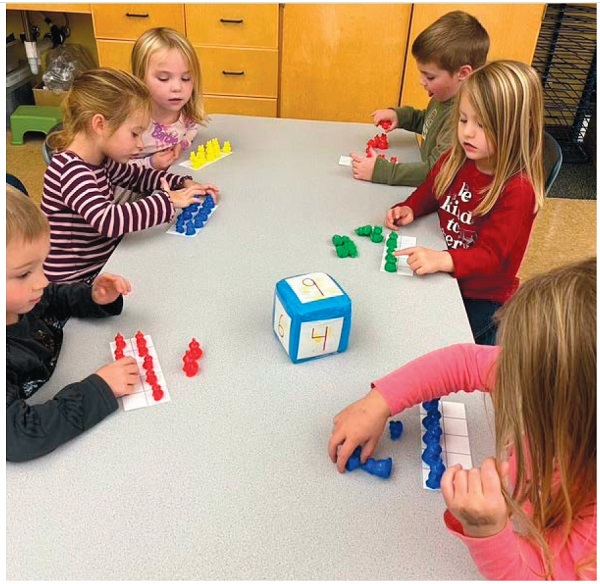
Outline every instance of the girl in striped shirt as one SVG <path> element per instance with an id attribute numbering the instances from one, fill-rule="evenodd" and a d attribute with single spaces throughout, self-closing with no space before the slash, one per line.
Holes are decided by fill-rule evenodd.
<path id="1" fill-rule="evenodd" d="M 147 88 L 140 80 L 127 73 L 110 69 L 96 69 L 85 72 L 76 78 L 64 104 L 63 130 L 50 136 L 49 143 L 56 151 L 45 173 L 41 208 L 48 218 L 51 230 L 51 249 L 43 267 L 50 282 L 90 281 L 97 275 L 124 235 L 171 221 L 177 208 L 184 208 L 197 201 L 198 196 L 209 194 L 216 199 L 219 189 L 212 184 L 198 184 L 191 179 L 160 170 L 138 167 L 127 162 L 143 149 L 141 135 L 150 123 L 151 99 Z M 120 204 L 114 201 L 114 189 L 116 185 L 144 194 L 139 200 Z"/>

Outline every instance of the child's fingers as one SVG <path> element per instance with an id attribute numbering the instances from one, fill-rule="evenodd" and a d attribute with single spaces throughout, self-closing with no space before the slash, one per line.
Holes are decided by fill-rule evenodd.
<path id="1" fill-rule="evenodd" d="M 354 162 L 359 162 L 363 160 L 364 158 L 363 156 L 359 155 L 356 153 L 351 152 L 350 155 L 350 156 Z"/>
<path id="2" fill-rule="evenodd" d="M 483 493 L 487 495 L 501 495 L 501 477 L 496 466 L 496 462 L 494 458 L 486 458 L 482 464 L 480 472 L 480 480 Z"/>
<path id="3" fill-rule="evenodd" d="M 458 464 L 450 467 L 445 471 L 442 477 L 440 485 L 443 496 L 445 501 L 447 505 L 450 505 L 454 498 L 455 493 L 454 482 L 456 474 L 458 471 L 462 470 L 462 465 Z"/>
<path id="4" fill-rule="evenodd" d="M 162 189 L 168 192 L 170 192 L 170 186 L 168 182 L 165 177 L 162 177 L 160 181 L 160 182 Z"/>
<path id="5" fill-rule="evenodd" d="M 404 256 L 409 256 L 417 251 L 418 247 L 410 247 L 400 250 L 395 251 L 394 250 L 393 255 L 397 257 Z"/>

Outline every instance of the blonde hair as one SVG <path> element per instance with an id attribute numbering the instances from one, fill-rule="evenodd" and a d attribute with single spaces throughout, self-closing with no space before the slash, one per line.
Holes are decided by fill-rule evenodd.
<path id="1" fill-rule="evenodd" d="M 149 92 L 145 85 L 132 75 L 128 73 L 108 68 L 101 68 L 85 71 L 76 77 L 70 90 L 63 103 L 64 116 L 62 130 L 51 134 L 48 138 L 49 145 L 56 150 L 63 150 L 72 142 L 77 134 L 83 131 L 88 131 L 90 122 L 94 115 L 101 114 L 105 119 L 111 129 L 115 131 L 135 112 L 143 112 L 150 120 L 151 100 Z"/>
<path id="2" fill-rule="evenodd" d="M 7 247 L 12 241 L 19 239 L 26 243 L 34 242 L 40 237 L 44 235 L 49 235 L 50 231 L 48 220 L 41 210 L 29 197 L 7 183 L 6 188 L 6 243 Z"/>
<path id="3" fill-rule="evenodd" d="M 171 28 L 160 27 L 147 30 L 138 38 L 133 47 L 131 57 L 132 73 L 144 82 L 145 80 L 151 56 L 157 52 L 163 50 L 176 49 L 187 61 L 193 79 L 193 88 L 190 100 L 183 106 L 182 111 L 185 118 L 197 123 L 205 123 L 207 118 L 202 103 L 203 99 L 201 73 L 201 67 L 196 53 L 193 47 L 186 37 Z"/>
<path id="4" fill-rule="evenodd" d="M 439 199 L 449 189 L 457 173 L 467 159 L 458 136 L 461 97 L 467 97 L 482 125 L 489 144 L 494 150 L 494 174 L 490 185 L 483 191 L 484 198 L 474 211 L 474 215 L 485 215 L 493 208 L 509 179 L 521 174 L 532 183 L 535 195 L 535 213 L 542 207 L 545 195 L 543 160 L 543 117 L 544 113 L 543 92 L 539 76 L 531 66 L 515 61 L 503 60 L 492 62 L 476 71 L 465 80 L 458 93 L 449 126 L 452 134 L 450 152 L 434 182 L 434 194 Z"/>
<path id="5" fill-rule="evenodd" d="M 577 515 L 596 492 L 596 257 L 558 269 L 528 281 L 499 311 L 499 340 L 502 350 L 497 363 L 495 387 L 493 394 L 498 459 L 505 458 L 508 450 L 514 450 L 516 461 L 516 480 L 512 494 L 504 493 L 513 516 L 528 530 L 527 536 L 541 545 L 546 561 L 548 578 L 552 573 L 552 558 L 542 534 L 557 527 L 564 531 L 565 543 Z M 579 558 L 578 567 L 583 573 L 589 566 L 590 558 Z M 527 500 L 532 506 L 531 518 L 523 512 L 522 506 Z"/>
<path id="6" fill-rule="evenodd" d="M 411 50 L 412 54 L 416 60 L 423 64 L 434 63 L 451 74 L 456 73 L 462 66 L 470 65 L 474 70 L 484 65 L 486 61 L 490 43 L 489 35 L 486 30 L 474 16 L 462 11 L 453 11 L 442 16 L 420 33 L 413 43 Z"/>

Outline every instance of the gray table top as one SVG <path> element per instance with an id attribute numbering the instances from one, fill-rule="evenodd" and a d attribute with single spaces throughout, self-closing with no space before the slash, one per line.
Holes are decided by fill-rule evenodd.
<path id="1" fill-rule="evenodd" d="M 382 224 L 386 209 L 413 190 L 353 180 L 349 167 L 338 166 L 338 156 L 361 150 L 375 132 L 370 125 L 215 115 L 200 139 L 232 140 L 234 154 L 193 174 L 200 181 L 220 185 L 223 199 L 203 231 L 194 239 L 167 235 L 165 225 L 125 237 L 104 270 L 124 274 L 135 288 L 120 317 L 98 321 L 69 320 L 57 371 L 31 403 L 44 402 L 65 384 L 89 374 L 111 360 L 109 343 L 118 331 L 132 337 L 138 329 L 152 335 L 171 395 L 171 403 L 115 414 L 79 438 L 37 461 L 7 465 L 7 578 L 12 579 L 370 579 L 476 579 L 480 578 L 461 542 L 447 533 L 441 517 L 445 508 L 441 494 L 421 487 L 419 414 L 416 407 L 403 413 L 404 435 L 398 444 L 383 436 L 376 456 L 394 458 L 394 472 L 387 482 L 362 472 L 339 475 L 326 454 L 334 414 L 369 390 L 370 382 L 425 352 L 456 342 L 473 342 L 455 280 L 446 274 L 406 278 L 379 272 L 381 246 L 354 235 L 353 229 L 364 224 Z M 282 278 L 313 271 L 328 272 L 345 288 L 354 305 L 349 349 L 344 353 L 293 365 L 273 334 L 271 318 L 275 283 Z M 452 396 L 466 405 L 473 462 L 477 464 L 493 450 L 489 408 L 481 394 Z M 445 248 L 436 216 L 428 216 L 403 229 L 422 246 Z M 188 379 L 181 370 L 181 358 L 191 337 L 197 337 L 205 351 L 199 377 Z M 390 135 L 391 154 L 410 161 L 419 159 L 413 135 L 398 130 Z M 359 258 L 338 259 L 330 239 L 334 233 L 350 235 L 358 244 Z"/>

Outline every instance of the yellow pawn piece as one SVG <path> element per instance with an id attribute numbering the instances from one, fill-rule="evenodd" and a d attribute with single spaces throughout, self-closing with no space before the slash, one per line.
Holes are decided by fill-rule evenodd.
<path id="1" fill-rule="evenodd" d="M 223 147 L 223 153 L 227 154 L 232 152 L 230 141 L 225 141 Z"/>
<path id="2" fill-rule="evenodd" d="M 215 157 L 217 158 L 221 157 L 221 149 L 219 143 L 217 139 L 215 139 L 215 143 L 214 147 Z"/>
<path id="3" fill-rule="evenodd" d="M 201 156 L 205 156 L 205 149 L 204 145 L 200 144 L 197 149 L 197 155 Z"/>

